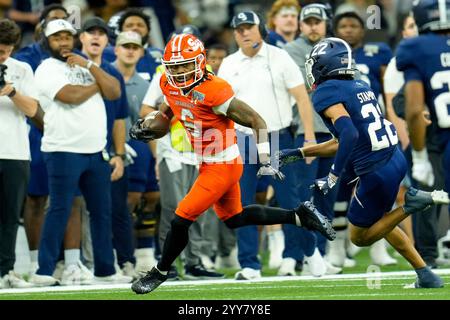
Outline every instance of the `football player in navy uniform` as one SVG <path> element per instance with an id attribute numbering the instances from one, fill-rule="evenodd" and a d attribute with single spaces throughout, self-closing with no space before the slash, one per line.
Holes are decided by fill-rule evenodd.
<path id="1" fill-rule="evenodd" d="M 383 117 L 374 92 L 364 81 L 354 79 L 356 71 L 352 63 L 352 50 L 346 42 L 338 38 L 326 38 L 314 46 L 306 63 L 308 83 L 315 89 L 312 97 L 314 108 L 320 115 L 335 138 L 324 143 L 292 150 L 281 150 L 278 155 L 282 165 L 308 156 L 326 156 L 335 155 L 335 160 L 328 176 L 316 180 L 313 186 L 325 195 L 335 186 L 345 167 L 350 168 L 358 178 L 355 194 L 349 206 L 348 216 L 351 241 L 358 246 L 368 246 L 384 237 L 413 266 L 418 276 L 415 284 L 415 288 L 438 288 L 443 286 L 443 281 L 427 266 L 406 235 L 397 225 L 410 214 L 417 214 L 435 203 L 449 203 L 448 194 L 442 191 L 434 191 L 430 193 L 411 188 L 406 193 L 404 206 L 391 210 L 396 198 L 400 183 L 406 174 L 407 164 L 403 154 L 398 147 L 398 138 L 394 126 Z"/>
<path id="2" fill-rule="evenodd" d="M 426 145 L 426 130 L 427 124 L 422 115 L 427 104 L 431 120 L 434 124 L 436 139 L 443 153 L 443 166 L 445 174 L 445 190 L 448 191 L 450 187 L 450 127 L 450 116 L 449 112 L 450 98 L 450 0 L 422 0 L 417 2 L 413 8 L 413 12 L 419 32 L 418 37 L 403 40 L 400 44 L 397 51 L 397 69 L 404 72 L 406 105 L 405 110 L 405 115 L 408 125 L 412 148 L 414 166 L 422 169 L 422 177 L 433 177 L 433 170 L 428 155 Z"/>
<path id="3" fill-rule="evenodd" d="M 384 43 L 364 43 L 365 30 L 362 18 L 356 12 L 345 12 L 336 16 L 334 20 L 334 30 L 336 37 L 343 39 L 349 44 L 352 50 L 352 55 L 355 61 L 358 72 L 357 77 L 366 82 L 374 92 L 376 98 L 378 99 L 382 93 L 382 80 L 388 64 L 392 56 L 391 49 Z M 345 216 L 351 197 L 354 186 L 351 182 L 354 178 L 353 172 L 346 172 L 342 177 L 337 197 L 335 217 L 338 218 Z M 373 263 L 379 265 L 390 265 L 398 262 L 387 254 L 384 240 L 374 244 L 370 250 L 370 255 Z M 379 99 L 380 106 L 384 114 L 384 99 Z"/>
<path id="4" fill-rule="evenodd" d="M 131 8 L 124 11 L 118 19 L 117 21 L 117 29 L 118 33 L 125 31 L 133 31 L 137 33 L 142 37 L 145 50 L 143 55 L 138 62 L 136 70 L 141 77 L 150 82 L 156 71 L 156 68 L 161 64 L 162 50 L 148 45 L 150 30 L 150 17 L 139 9 Z M 111 63 L 115 61 L 116 57 L 114 51 L 114 46 L 113 45 L 106 47 L 102 58 L 106 61 Z M 110 23 L 114 25 L 114 21 Z M 116 16 L 114 20 L 118 18 Z"/>

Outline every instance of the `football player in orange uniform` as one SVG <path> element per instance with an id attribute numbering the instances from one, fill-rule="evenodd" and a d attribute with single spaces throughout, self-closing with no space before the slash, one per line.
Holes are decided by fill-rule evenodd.
<path id="1" fill-rule="evenodd" d="M 132 290 L 139 294 L 151 292 L 167 279 L 167 273 L 171 265 L 187 244 L 189 226 L 207 209 L 212 206 L 219 217 L 230 229 L 250 225 L 292 224 L 312 230 L 317 230 L 330 240 L 334 239 L 335 233 L 328 220 L 309 202 L 301 203 L 298 208 L 291 210 L 254 205 L 242 208 L 239 182 L 243 169 L 242 161 L 236 141 L 234 122 L 252 128 L 257 141 L 259 161 L 261 165 L 257 176 L 268 175 L 278 179 L 283 179 L 284 175 L 270 164 L 270 151 L 266 123 L 254 110 L 245 103 L 234 97 L 234 93 L 229 83 L 206 71 L 206 56 L 203 43 L 193 35 L 181 34 L 172 38 L 166 46 L 162 62 L 167 72 L 161 79 L 160 85 L 164 95 L 164 101 L 158 111 L 154 111 L 134 124 L 130 131 L 131 138 L 147 141 L 155 137 L 149 127 L 150 122 L 162 115 L 170 119 L 174 116 L 181 122 L 188 133 L 193 147 L 200 160 L 199 176 L 190 191 L 179 204 L 166 239 L 159 263 L 142 278 L 133 283 Z"/>

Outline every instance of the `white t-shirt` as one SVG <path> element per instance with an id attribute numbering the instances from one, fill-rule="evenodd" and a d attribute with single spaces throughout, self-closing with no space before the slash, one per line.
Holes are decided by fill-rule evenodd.
<path id="1" fill-rule="evenodd" d="M 45 152 L 95 153 L 100 151 L 106 146 L 107 125 L 105 105 L 101 94 L 97 93 L 79 105 L 72 105 L 63 103 L 55 98 L 57 94 L 65 85 L 79 85 L 86 86 L 95 82 L 94 78 L 88 70 L 77 66 L 72 68 L 66 63 L 53 58 L 50 58 L 43 61 L 37 69 L 35 73 L 35 78 L 39 91 L 40 104 L 45 112 L 44 121 L 44 134 L 42 140 L 41 150 Z"/>
<path id="2" fill-rule="evenodd" d="M 404 84 L 404 76 L 403 72 L 397 70 L 396 65 L 396 59 L 394 56 L 390 61 L 387 67 L 385 72 L 383 81 L 384 85 L 384 92 L 387 93 L 397 94 L 401 88 Z"/>
<path id="3" fill-rule="evenodd" d="M 28 133 L 28 128 L 25 114 L 17 108 L 9 97 L 3 96 L 0 99 L 0 159 L 19 160 L 30 160 L 30 153 Z M 29 65 L 13 58 L 9 58 L 3 63 L 7 66 L 5 80 L 12 83 L 16 90 L 21 94 L 38 100 L 38 93 L 35 86 L 32 69 Z"/>
<path id="4" fill-rule="evenodd" d="M 262 46 L 258 53 L 252 57 L 244 55 L 241 49 L 225 58 L 222 63 L 218 72 L 218 76 L 229 82 L 233 89 L 237 98 L 243 101 L 259 113 L 266 123 L 269 131 L 276 131 L 287 127 L 291 124 L 293 116 L 292 109 L 295 100 L 288 90 L 300 85 L 304 84 L 304 79 L 298 66 L 286 51 L 263 42 Z M 240 131 L 248 134 L 252 134 L 252 129 L 236 124 L 235 128 Z"/>
<path id="5" fill-rule="evenodd" d="M 198 161 L 195 154 L 192 152 L 180 152 L 176 150 L 172 147 L 170 132 L 163 137 L 157 140 L 157 156 L 156 156 L 158 163 L 165 159 L 167 165 L 170 172 L 174 172 L 182 169 L 181 163 L 192 165 L 197 165 Z M 143 104 L 156 108 L 159 103 L 163 102 L 164 97 L 160 85 L 161 73 L 156 73 L 153 78 L 151 82 L 148 90 L 143 100 Z"/>

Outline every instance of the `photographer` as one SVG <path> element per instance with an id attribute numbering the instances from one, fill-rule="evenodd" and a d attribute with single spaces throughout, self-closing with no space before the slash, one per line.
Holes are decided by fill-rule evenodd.
<path id="1" fill-rule="evenodd" d="M 20 214 L 25 197 L 29 177 L 30 155 L 26 117 L 35 117 L 40 109 L 37 100 L 37 94 L 34 90 L 33 72 L 27 64 L 14 59 L 10 57 L 14 47 L 20 39 L 20 29 L 13 21 L 4 18 L 0 22 L 0 135 L 1 139 L 0 148 L 0 203 L 0 271 L 3 287 L 22 288 L 33 286 L 13 272 L 15 260 L 15 246 Z"/>

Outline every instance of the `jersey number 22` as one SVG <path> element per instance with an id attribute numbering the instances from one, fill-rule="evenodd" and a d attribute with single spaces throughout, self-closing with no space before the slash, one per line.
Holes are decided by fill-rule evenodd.
<path id="1" fill-rule="evenodd" d="M 369 124 L 368 128 L 368 132 L 370 139 L 372 147 L 372 151 L 375 151 L 387 148 L 392 145 L 396 145 L 398 142 L 398 137 L 396 132 L 392 130 L 392 123 L 385 119 L 381 117 L 381 111 L 379 105 L 375 106 L 371 102 L 362 106 L 361 111 L 363 118 L 369 118 L 372 114 L 374 121 Z M 377 132 L 383 128 L 383 126 L 387 134 L 383 134 L 379 138 Z"/>

